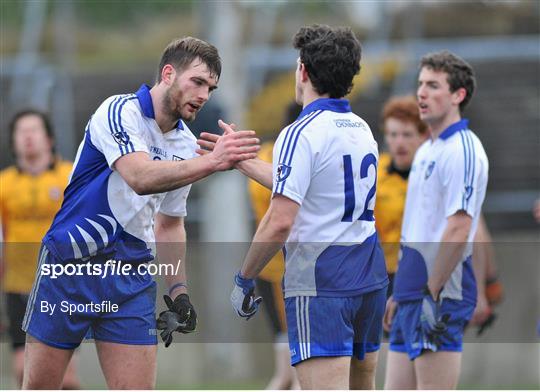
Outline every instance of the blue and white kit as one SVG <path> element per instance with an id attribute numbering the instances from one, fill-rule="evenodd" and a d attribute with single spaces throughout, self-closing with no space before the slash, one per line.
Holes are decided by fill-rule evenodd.
<path id="1" fill-rule="evenodd" d="M 35 283 L 30 297 L 23 328 L 29 334 L 50 345 L 62 348 L 75 348 L 91 328 L 95 339 L 131 344 L 156 344 L 155 327 L 155 284 L 149 275 L 109 276 L 107 280 L 99 276 L 61 276 L 55 279 L 39 274 L 42 263 L 103 263 L 109 259 L 135 264 L 153 261 L 155 239 L 153 227 L 154 217 L 157 212 L 170 216 L 182 217 L 186 215 L 186 203 L 191 185 L 168 192 L 142 196 L 135 193 L 114 168 L 115 161 L 124 155 L 135 152 L 146 152 L 153 160 L 183 160 L 195 157 L 197 146 L 195 137 L 181 119 L 171 131 L 163 134 L 156 122 L 149 87 L 144 85 L 134 94 L 112 96 L 103 102 L 88 122 L 83 139 L 79 147 L 70 181 L 65 191 L 64 201 L 44 239 Z M 85 312 L 69 316 L 58 311 L 53 316 L 41 311 L 40 304 L 44 301 L 57 305 L 64 301 L 77 304 L 98 303 L 107 300 L 118 305 L 118 312 L 108 314 Z"/>
<path id="2" fill-rule="evenodd" d="M 366 122 L 352 112 L 348 100 L 323 98 L 315 101 L 305 107 L 296 121 L 282 130 L 274 146 L 273 159 L 273 194 L 286 196 L 301 206 L 284 248 L 286 269 L 283 281 L 292 364 L 316 356 L 355 355 L 359 358 L 379 348 L 386 289 L 388 282 L 384 260 L 375 229 L 373 210 L 375 202 L 376 172 L 378 157 L 377 145 Z"/>
<path id="3" fill-rule="evenodd" d="M 412 359 L 419 355 L 423 349 L 454 351 L 461 351 L 463 331 L 465 324 L 472 315 L 476 302 L 476 285 L 472 265 L 472 244 L 477 228 L 488 180 L 488 160 L 480 140 L 468 127 L 468 120 L 464 119 L 451 125 L 435 140 L 429 139 L 417 150 L 410 173 L 402 230 L 401 255 L 394 283 L 394 299 L 399 303 L 390 338 L 391 349 L 395 351 L 407 352 Z M 421 304 L 424 289 L 433 270 L 446 226 L 448 218 L 461 210 L 473 219 L 465 250 L 461 259 L 439 295 L 443 299 L 441 312 L 450 314 L 449 329 L 440 347 L 433 347 L 418 331 Z"/>

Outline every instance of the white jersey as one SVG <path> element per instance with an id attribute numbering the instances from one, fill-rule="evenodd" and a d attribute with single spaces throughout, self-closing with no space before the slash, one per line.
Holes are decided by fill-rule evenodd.
<path id="1" fill-rule="evenodd" d="M 284 297 L 301 296 L 352 296 L 383 288 L 388 284 L 383 254 L 378 243 L 373 216 L 378 156 L 377 145 L 366 122 L 352 112 L 346 99 L 318 99 L 305 107 L 297 120 L 282 131 L 275 144 L 273 154 L 273 193 L 282 195 L 298 203 L 300 207 L 284 249 L 286 264 L 284 279 Z"/>
<path id="2" fill-rule="evenodd" d="M 478 225 L 478 221 L 488 182 L 488 160 L 480 140 L 468 127 L 468 121 L 464 119 L 447 128 L 436 140 L 428 140 L 417 150 L 410 173 L 402 230 L 402 253 L 395 280 L 394 297 L 398 302 L 422 298 L 422 292 L 433 269 L 443 234 L 447 225 L 447 219 L 459 211 L 464 211 L 473 219 L 467 245 L 459 263 L 441 293 L 441 297 L 476 302 L 476 285 L 473 273 L 471 258 L 472 254 L 472 242 Z"/>
<path id="3" fill-rule="evenodd" d="M 136 94 L 117 95 L 106 99 L 91 118 L 87 126 L 84 138 L 79 147 L 69 183 L 66 189 L 63 203 L 44 239 L 44 243 L 60 260 L 82 259 L 97 255 L 107 255 L 118 260 L 144 262 L 152 259 L 155 239 L 153 228 L 154 216 L 158 212 L 171 216 L 186 216 L 186 201 L 190 189 L 189 185 L 170 192 L 139 196 L 114 169 L 114 164 L 117 159 L 127 154 L 138 151 L 148 153 L 153 160 L 182 160 L 196 157 L 196 138 L 180 119 L 175 129 L 163 134 L 156 122 L 149 87 L 143 84 Z"/>

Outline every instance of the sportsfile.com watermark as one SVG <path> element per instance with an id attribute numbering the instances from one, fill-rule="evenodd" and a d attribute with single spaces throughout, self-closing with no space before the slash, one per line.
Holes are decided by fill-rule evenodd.
<path id="1" fill-rule="evenodd" d="M 61 276 L 99 276 L 103 279 L 108 276 L 133 275 L 167 276 L 178 275 L 179 268 L 182 261 L 180 259 L 176 264 L 158 263 L 146 263 L 136 264 L 124 262 L 117 260 L 111 259 L 103 263 L 91 263 L 91 262 L 71 264 L 72 263 L 60 264 L 42 264 L 40 270 L 40 274 L 44 276 L 50 276 L 51 279 L 55 279 Z"/>

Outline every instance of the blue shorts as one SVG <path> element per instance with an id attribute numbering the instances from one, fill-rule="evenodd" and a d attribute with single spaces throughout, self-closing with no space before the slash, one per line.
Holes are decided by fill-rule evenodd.
<path id="1" fill-rule="evenodd" d="M 441 306 L 441 314 L 451 314 L 447 324 L 449 329 L 441 336 L 441 344 L 436 347 L 427 339 L 423 335 L 420 322 L 422 300 L 399 303 L 393 319 L 390 334 L 390 350 L 398 352 L 407 353 L 410 359 L 413 360 L 422 354 L 424 350 L 462 352 L 464 328 L 472 316 L 476 305 L 467 302 L 449 299 L 444 299 Z"/>
<path id="2" fill-rule="evenodd" d="M 379 351 L 382 334 L 382 319 L 384 314 L 386 298 L 386 287 L 379 290 L 353 297 L 314 297 L 304 296 L 285 298 L 285 304 L 287 319 L 289 344 L 291 356 L 291 364 L 294 365 L 309 358 L 318 357 L 354 356 L 360 360 L 364 359 L 366 353 Z"/>
<path id="3" fill-rule="evenodd" d="M 94 276 L 86 274 L 82 276 L 64 274 L 53 278 L 49 275 L 40 273 L 44 264 L 62 264 L 43 246 L 40 252 L 38 268 L 35 281 L 28 303 L 23 325 L 23 330 L 38 340 L 50 346 L 63 349 L 74 349 L 81 343 L 85 336 L 104 341 L 124 344 L 143 345 L 157 345 L 155 313 L 156 285 L 149 274 L 143 275 L 135 273 L 123 275 Z M 99 259 L 90 259 L 90 263 L 105 263 L 104 258 Z"/>

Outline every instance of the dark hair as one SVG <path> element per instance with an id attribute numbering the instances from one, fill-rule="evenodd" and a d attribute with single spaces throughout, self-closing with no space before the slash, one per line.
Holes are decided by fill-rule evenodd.
<path id="1" fill-rule="evenodd" d="M 444 71 L 447 75 L 447 80 L 451 92 L 454 92 L 460 88 L 464 88 L 466 91 L 466 95 L 459 106 L 462 112 L 471 99 L 475 90 L 476 85 L 476 81 L 473 69 L 467 62 L 458 56 L 446 50 L 438 52 L 430 53 L 422 57 L 420 64 L 420 69 L 427 67 L 432 69 L 435 71 Z"/>
<path id="2" fill-rule="evenodd" d="M 36 116 L 40 118 L 43 124 L 45 130 L 48 137 L 53 141 L 55 140 L 54 131 L 51 124 L 50 120 L 47 114 L 39 110 L 30 108 L 31 109 L 25 109 L 18 112 L 13 116 L 9 124 L 9 139 L 10 147 L 14 153 L 14 136 L 18 121 L 24 117 L 31 116 Z M 54 155 L 55 151 L 55 147 L 53 142 L 52 152 Z"/>
<path id="3" fill-rule="evenodd" d="M 285 110 L 285 113 L 283 122 L 283 126 L 286 126 L 296 121 L 302 110 L 302 106 L 298 105 L 295 101 L 291 101 L 287 106 Z"/>
<path id="4" fill-rule="evenodd" d="M 173 66 L 176 70 L 181 71 L 184 69 L 196 59 L 199 58 L 206 64 L 211 74 L 219 79 L 221 72 L 221 60 L 217 48 L 210 44 L 202 40 L 192 37 L 184 37 L 175 40 L 168 44 L 163 53 L 159 64 L 157 76 L 157 83 L 161 82 L 161 73 L 165 65 L 169 64 Z"/>
<path id="5" fill-rule="evenodd" d="M 428 129 L 427 124 L 420 119 L 418 104 L 416 100 L 413 96 L 405 96 L 401 97 L 395 97 L 388 100 L 384 105 L 381 116 L 382 128 L 385 133 L 384 122 L 389 118 L 394 118 L 404 122 L 408 122 L 413 124 L 421 135 L 425 135 Z"/>
<path id="6" fill-rule="evenodd" d="M 353 77 L 360 72 L 361 45 L 350 28 L 346 27 L 339 27 L 333 28 L 328 25 L 315 25 L 302 27 L 294 36 L 293 43 L 294 48 L 300 51 L 300 60 L 305 66 L 311 82 L 314 88 L 319 95 L 328 94 L 332 98 L 341 98 L 348 94 L 353 86 Z"/>

